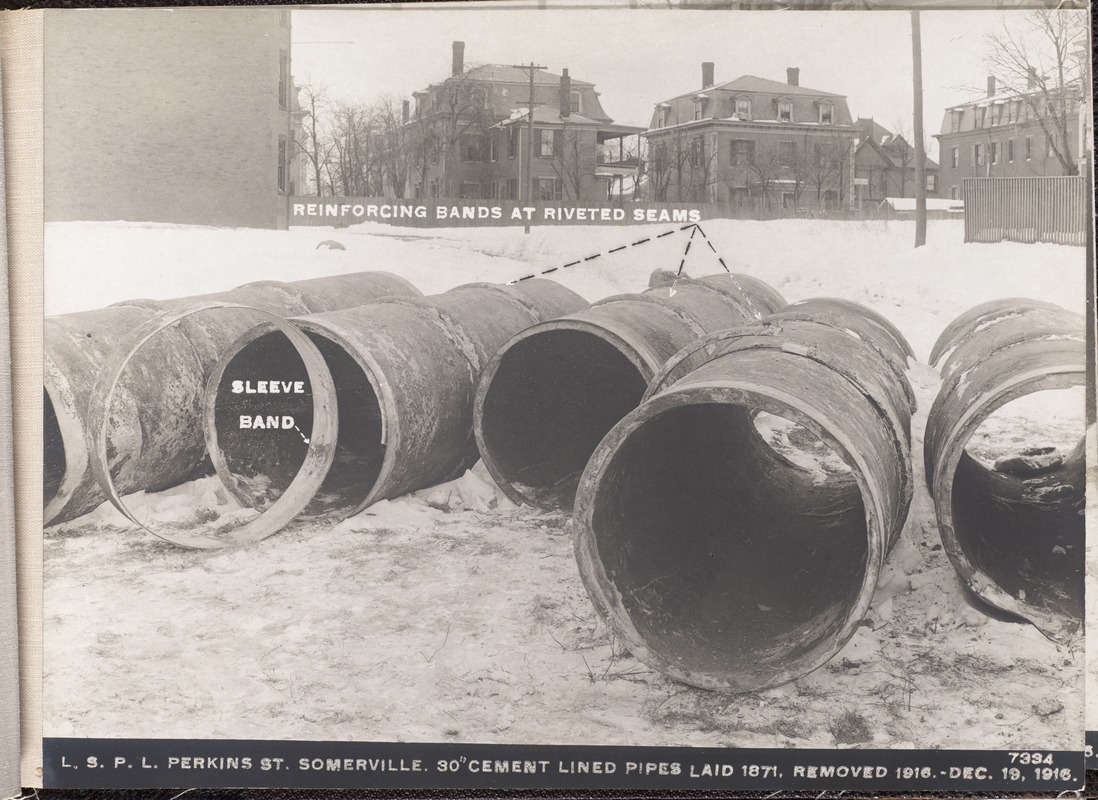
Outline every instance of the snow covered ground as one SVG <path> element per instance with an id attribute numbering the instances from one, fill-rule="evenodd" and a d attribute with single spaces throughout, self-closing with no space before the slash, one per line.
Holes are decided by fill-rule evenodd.
<path id="1" fill-rule="evenodd" d="M 728 695 L 693 689 L 653 672 L 613 642 L 586 597 L 574 563 L 568 517 L 515 506 L 504 498 L 480 465 L 453 483 L 376 505 L 336 526 L 296 525 L 259 544 L 218 553 L 182 550 L 130 529 L 110 506 L 46 531 L 45 735 L 55 736 L 207 737 L 805 747 L 1078 748 L 1083 726 L 1083 647 L 1054 645 L 1029 625 L 993 618 L 969 601 L 942 550 L 922 472 L 922 434 L 939 379 L 925 361 L 938 334 L 954 317 L 977 303 L 1000 297 L 1035 297 L 1084 311 L 1084 250 L 1054 245 L 964 244 L 959 221 L 931 221 L 927 246 L 914 251 L 912 222 L 708 221 L 700 227 L 713 248 L 692 245 L 684 269 L 694 277 L 723 271 L 717 259 L 768 282 L 791 301 L 817 296 L 845 297 L 877 309 L 899 327 L 917 353 L 909 375 L 920 405 L 912 426 L 916 494 L 907 525 L 890 558 L 867 623 L 832 662 L 793 683 L 757 694 Z M 406 229 L 369 224 L 343 230 L 299 228 L 286 232 L 107 223 L 47 225 L 46 307 L 49 314 L 88 309 L 136 297 L 170 297 L 223 290 L 254 279 L 290 280 L 371 269 L 399 272 L 428 294 L 470 281 L 507 281 L 600 254 L 551 276 L 590 299 L 644 289 L 653 268 L 678 269 L 691 233 L 670 226 L 511 229 Z M 1083 433 L 1081 391 L 1006 408 L 980 437 L 986 455 L 1004 435 L 1068 445 Z M 202 524 L 231 505 L 213 477 L 133 501 L 166 524 Z M 346 250 L 316 249 L 331 238 Z"/>

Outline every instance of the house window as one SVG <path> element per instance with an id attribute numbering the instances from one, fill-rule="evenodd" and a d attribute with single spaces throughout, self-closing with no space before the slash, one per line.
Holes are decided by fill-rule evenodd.
<path id="1" fill-rule="evenodd" d="M 479 183 L 475 182 L 463 182 L 460 183 L 459 193 L 459 197 L 463 199 L 476 199 L 480 198 L 481 187 Z"/>
<path id="2" fill-rule="evenodd" d="M 936 192 L 937 188 L 937 178 L 936 174 L 932 173 L 928 173 L 926 176 L 926 190 L 929 192 Z"/>
<path id="3" fill-rule="evenodd" d="M 439 183 L 438 179 L 432 179 L 430 182 L 430 198 L 439 198 Z"/>
<path id="4" fill-rule="evenodd" d="M 953 147 L 951 154 L 951 164 L 952 168 L 957 168 L 959 165 L 959 147 Z"/>
<path id="5" fill-rule="evenodd" d="M 512 125 L 509 130 L 508 149 L 508 158 L 512 159 L 516 157 L 518 152 L 520 131 L 517 125 Z"/>
<path id="6" fill-rule="evenodd" d="M 950 198 L 954 200 L 960 199 L 959 186 L 953 185 L 950 189 Z"/>
<path id="7" fill-rule="evenodd" d="M 538 178 L 537 185 L 537 199 L 544 202 L 555 201 L 560 201 L 562 198 L 562 181 L 557 178 Z"/>
<path id="8" fill-rule="evenodd" d="M 1032 137 L 1028 135 L 1025 139 L 1025 145 L 1024 149 L 1025 155 L 1025 160 L 1027 161 L 1031 160 L 1032 154 Z"/>
<path id="9" fill-rule="evenodd" d="M 1014 162 L 1014 139 L 1008 139 L 1006 143 L 1006 154 L 1008 162 Z"/>
<path id="10" fill-rule="evenodd" d="M 989 161 L 992 166 L 999 163 L 999 142 L 989 142 L 988 147 L 988 151 Z"/>
<path id="11" fill-rule="evenodd" d="M 991 126 L 997 126 L 1001 124 L 1002 104 L 997 103 L 991 107 L 992 117 Z"/>
<path id="12" fill-rule="evenodd" d="M 819 107 L 819 123 L 829 125 L 833 123 L 833 105 L 829 103 L 821 103 Z"/>
<path id="13" fill-rule="evenodd" d="M 657 123 L 656 127 L 667 127 L 667 114 L 668 108 L 664 105 L 660 105 L 657 110 Z"/>
<path id="14" fill-rule="evenodd" d="M 489 162 L 494 163 L 497 161 L 497 139 L 498 133 L 493 132 L 488 135 Z"/>
<path id="15" fill-rule="evenodd" d="M 287 142 L 285 138 L 280 137 L 278 143 L 278 151 L 277 156 L 278 160 L 277 171 L 277 185 L 280 193 L 286 193 L 286 185 L 288 168 L 287 161 Z"/>
<path id="16" fill-rule="evenodd" d="M 750 99 L 744 98 L 737 98 L 735 101 L 735 110 L 734 115 L 736 119 L 745 120 L 750 120 L 751 116 L 751 106 Z"/>
<path id="17" fill-rule="evenodd" d="M 550 158 L 559 157 L 563 149 L 563 131 L 551 129 L 539 129 L 539 156 L 543 158 Z"/>
<path id="18" fill-rule="evenodd" d="M 288 56 L 286 50 L 279 50 L 279 57 L 278 98 L 279 108 L 288 109 L 289 79 L 289 75 Z"/>
<path id="19" fill-rule="evenodd" d="M 778 143 L 778 165 L 784 167 L 789 167 L 793 166 L 796 158 L 796 142 L 783 141 Z"/>
<path id="20" fill-rule="evenodd" d="M 973 145 L 973 162 L 975 166 L 982 166 L 984 163 L 984 153 L 982 144 L 977 143 Z"/>
<path id="21" fill-rule="evenodd" d="M 795 194 L 792 192 L 781 192 L 781 204 L 783 209 L 795 209 Z"/>
<path id="22" fill-rule="evenodd" d="M 1007 123 L 1013 123 L 1017 121 L 1017 102 L 1009 102 L 1007 105 Z"/>
<path id="23" fill-rule="evenodd" d="M 778 101 L 778 122 L 792 122 L 792 103 L 789 101 Z"/>
<path id="24" fill-rule="evenodd" d="M 693 120 L 699 120 L 703 119 L 705 100 L 704 98 L 694 98 L 694 109 Z"/>
<path id="25" fill-rule="evenodd" d="M 581 110 L 580 93 L 577 91 L 571 91 L 569 101 L 569 109 L 571 113 L 579 113 Z"/>
<path id="26" fill-rule="evenodd" d="M 514 200 L 518 199 L 517 194 L 517 185 L 518 187 L 517 179 L 513 178 L 507 180 L 507 199 Z"/>
<path id="27" fill-rule="evenodd" d="M 952 132 L 956 132 L 960 130 L 964 111 L 961 109 L 956 109 L 951 112 L 951 128 Z"/>
<path id="28" fill-rule="evenodd" d="M 731 141 L 731 164 L 734 166 L 747 166 L 754 163 L 755 147 L 755 141 L 747 139 L 736 139 Z"/>
<path id="29" fill-rule="evenodd" d="M 486 135 L 466 135 L 461 137 L 460 144 L 461 157 L 463 161 L 471 163 L 479 163 L 483 162 L 487 159 L 489 152 L 489 139 L 491 138 Z"/>
<path id="30" fill-rule="evenodd" d="M 701 137 L 696 137 L 691 140 L 690 155 L 690 163 L 692 167 L 701 167 L 704 159 L 704 143 Z"/>
<path id="31" fill-rule="evenodd" d="M 472 89 L 471 97 L 472 105 L 477 108 L 484 108 L 487 103 L 487 89 L 480 87 Z"/>

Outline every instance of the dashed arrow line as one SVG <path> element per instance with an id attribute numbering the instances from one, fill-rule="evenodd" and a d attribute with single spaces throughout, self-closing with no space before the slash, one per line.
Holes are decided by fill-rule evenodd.
<path id="1" fill-rule="evenodd" d="M 304 442 L 309 445 L 310 441 L 295 423 L 294 428 L 301 436 Z"/>

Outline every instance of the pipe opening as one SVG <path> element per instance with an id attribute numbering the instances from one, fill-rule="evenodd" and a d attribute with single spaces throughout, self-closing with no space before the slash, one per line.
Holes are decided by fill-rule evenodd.
<path id="1" fill-rule="evenodd" d="M 497 469 L 520 497 L 541 507 L 572 507 L 581 472 L 603 436 L 640 403 L 647 381 L 636 364 L 616 346 L 588 331 L 551 329 L 523 338 L 509 347 L 503 355 L 482 403 L 481 432 L 485 448 Z"/>
<path id="2" fill-rule="evenodd" d="M 1083 585 L 1085 568 L 1084 471 L 1084 388 L 1080 387 L 1035 392 L 1008 403 L 985 419 L 967 443 L 953 478 L 951 509 L 955 538 L 970 562 L 1005 591 L 1022 602 L 1059 614 L 1080 618 L 1083 613 Z"/>
<path id="3" fill-rule="evenodd" d="M 684 673 L 715 673 L 738 688 L 759 688 L 823 646 L 831 651 L 859 600 L 868 560 L 868 534 L 865 511 L 858 484 L 850 472 L 828 473 L 826 481 L 780 454 L 766 442 L 752 418 L 759 409 L 728 403 L 678 405 L 646 420 L 621 442 L 600 480 L 591 516 L 600 561 L 637 632 L 652 652 Z M 790 421 L 768 414 L 763 420 L 792 429 Z M 806 439 L 799 451 L 820 449 Z"/>
<path id="4" fill-rule="evenodd" d="M 313 409 L 311 388 L 305 365 L 288 338 L 278 331 L 260 336 L 233 356 L 222 375 L 214 412 L 218 446 L 229 475 L 221 475 L 241 502 L 250 507 L 264 509 L 281 497 L 303 465 L 308 448 L 306 440 L 312 433 Z"/>
<path id="5" fill-rule="evenodd" d="M 43 447 L 43 496 L 44 506 L 48 506 L 60 489 L 66 468 L 66 453 L 61 430 L 53 404 L 48 392 L 44 390 Z"/>

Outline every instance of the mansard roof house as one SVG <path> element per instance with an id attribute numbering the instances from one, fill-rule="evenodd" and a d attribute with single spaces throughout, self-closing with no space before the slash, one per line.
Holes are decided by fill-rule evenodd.
<path id="1" fill-rule="evenodd" d="M 799 85 L 799 68 L 788 68 L 786 83 L 748 75 L 715 85 L 713 62 L 702 63 L 701 88 L 656 104 L 647 132 L 647 159 L 644 179 L 648 198 L 658 201 L 719 202 L 742 208 L 764 209 L 789 214 L 802 210 L 835 210 L 849 206 L 852 197 L 854 140 L 857 135 L 845 96 Z"/>
<path id="2" fill-rule="evenodd" d="M 465 68 L 463 42 L 453 42 L 451 76 L 414 94 L 415 110 L 409 117 L 413 152 L 408 184 L 414 197 L 525 200 L 528 174 L 533 202 L 596 202 L 608 199 L 635 175 L 637 160 L 625 152 L 625 140 L 641 132 L 641 128 L 616 124 L 603 108 L 594 85 L 571 77 L 565 68 L 560 76 L 537 68 L 533 75 L 532 153 L 528 127 L 531 89 L 529 67 L 489 64 Z"/>
<path id="3" fill-rule="evenodd" d="M 1079 173 L 1086 153 L 1090 132 L 1087 127 L 1086 114 L 1080 114 L 1080 107 L 1086 98 L 1079 86 L 1068 85 L 1061 89 L 1044 86 L 1044 82 L 1031 67 L 1028 83 L 1023 91 L 1000 88 L 994 76 L 988 76 L 986 96 L 945 109 L 939 139 L 942 193 L 954 199 L 962 199 L 964 178 L 987 177 L 1061 176 Z"/>

